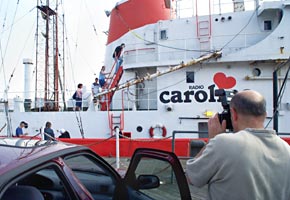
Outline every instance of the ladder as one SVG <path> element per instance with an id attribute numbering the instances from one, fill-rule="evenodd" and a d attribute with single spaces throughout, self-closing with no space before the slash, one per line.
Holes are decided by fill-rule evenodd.
<path id="1" fill-rule="evenodd" d="M 197 37 L 199 41 L 200 45 L 200 50 L 210 50 L 210 42 L 212 30 L 211 17 L 211 4 L 210 0 L 208 2 L 209 13 L 208 14 L 208 19 L 204 18 L 201 20 L 199 15 L 198 14 L 198 0 L 196 0 L 196 25 Z"/>
<path id="2" fill-rule="evenodd" d="M 106 89 L 110 90 L 111 89 L 117 87 L 118 87 L 118 85 L 122 77 L 123 73 L 123 66 L 120 66 L 117 72 L 113 77 L 110 83 L 107 87 Z M 108 93 L 105 95 L 105 101 L 100 102 L 100 110 L 103 111 L 107 111 L 111 104 L 113 96 L 114 96 L 115 91 Z"/>
<path id="3" fill-rule="evenodd" d="M 109 109 L 108 111 L 109 121 L 109 125 L 111 132 L 111 136 L 116 132 L 117 135 L 118 133 L 116 131 L 118 130 L 123 131 L 124 127 L 124 101 L 123 103 L 124 95 L 124 89 L 122 92 L 122 110 L 121 114 L 117 115 L 114 115 L 112 112 L 111 114 Z"/>

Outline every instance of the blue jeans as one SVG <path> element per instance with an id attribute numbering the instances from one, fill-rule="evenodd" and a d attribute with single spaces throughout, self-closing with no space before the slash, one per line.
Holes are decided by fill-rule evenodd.
<path id="1" fill-rule="evenodd" d="M 116 63 L 115 74 L 116 74 L 119 68 L 122 64 L 123 62 L 123 58 L 119 57 L 120 58 L 116 59 Z"/>

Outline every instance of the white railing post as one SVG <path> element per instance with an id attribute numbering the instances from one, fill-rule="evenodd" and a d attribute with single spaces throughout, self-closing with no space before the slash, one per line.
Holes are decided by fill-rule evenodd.
<path id="1" fill-rule="evenodd" d="M 119 127 L 116 127 L 115 131 L 116 141 L 116 169 L 119 170 L 120 166 L 120 157 L 119 142 L 119 131 L 120 131 Z"/>

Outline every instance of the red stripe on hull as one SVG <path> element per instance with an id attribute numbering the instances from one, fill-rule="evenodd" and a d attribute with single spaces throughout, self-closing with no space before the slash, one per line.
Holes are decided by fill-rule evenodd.
<path id="1" fill-rule="evenodd" d="M 142 148 L 142 147 L 158 149 L 169 151 L 172 151 L 172 140 L 170 139 L 158 140 L 160 139 L 140 139 L 136 140 L 120 139 L 120 157 L 131 157 L 133 154 L 136 148 Z M 99 155 L 105 157 L 116 156 L 116 140 L 113 138 L 108 140 L 100 139 L 88 139 L 75 138 L 71 139 L 59 139 L 60 141 L 76 144 L 87 146 Z M 177 156 L 182 157 L 189 157 L 190 153 L 190 141 L 193 139 L 175 139 L 175 149 L 174 151 Z M 290 145 L 290 138 L 281 138 L 284 140 Z M 206 141 L 208 140 L 204 139 Z"/>
<path id="2" fill-rule="evenodd" d="M 172 151 L 172 140 L 170 139 L 159 140 L 155 139 L 140 139 L 136 140 L 120 139 L 120 157 L 131 157 L 133 154 L 136 148 L 140 148 L 144 147 L 148 148 L 159 149 L 168 151 Z M 87 146 L 99 155 L 104 157 L 115 156 L 116 154 L 116 139 L 113 138 L 109 140 L 99 139 L 84 139 L 78 138 L 80 139 L 59 139 L 60 141 L 76 144 Z M 175 153 L 179 156 L 189 157 L 189 147 L 191 139 L 175 139 Z"/>

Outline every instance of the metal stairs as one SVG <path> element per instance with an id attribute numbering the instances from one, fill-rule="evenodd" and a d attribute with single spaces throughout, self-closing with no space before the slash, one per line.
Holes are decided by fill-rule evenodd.
<path id="1" fill-rule="evenodd" d="M 116 74 L 114 74 L 112 79 L 110 83 L 106 89 L 110 89 L 113 88 L 118 87 L 118 85 L 120 81 L 123 74 L 123 66 L 120 66 Z M 107 95 L 106 93 L 106 101 L 101 102 L 100 105 L 100 110 L 103 111 L 107 111 L 111 104 L 113 96 L 115 91 L 111 92 L 110 91 Z"/>

